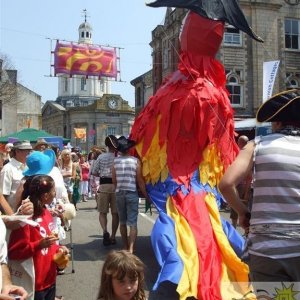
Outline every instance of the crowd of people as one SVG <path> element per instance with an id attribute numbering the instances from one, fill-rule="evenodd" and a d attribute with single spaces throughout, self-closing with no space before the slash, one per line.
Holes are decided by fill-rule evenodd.
<path id="1" fill-rule="evenodd" d="M 86 202 L 88 198 L 95 198 L 99 215 L 99 222 L 103 232 L 103 245 L 107 246 L 116 243 L 115 237 L 120 223 L 120 230 L 124 249 L 130 253 L 134 252 L 134 244 L 137 237 L 137 222 L 139 197 L 137 191 L 137 184 L 145 196 L 149 200 L 143 179 L 139 160 L 129 154 L 129 150 L 134 146 L 134 142 L 122 136 L 118 139 L 110 134 L 105 141 L 106 148 L 95 148 L 87 155 L 76 149 L 69 149 L 65 147 L 61 152 L 58 147 L 50 145 L 43 139 L 39 139 L 33 147 L 29 141 L 18 141 L 12 144 L 7 144 L 0 176 L 0 206 L 3 216 L 1 226 L 9 229 L 7 235 L 2 231 L 0 244 L 2 251 L 1 255 L 3 267 L 3 287 L 0 299 L 10 299 L 8 294 L 16 291 L 21 299 L 50 300 L 63 298 L 56 295 L 56 276 L 64 273 L 64 269 L 68 261 L 69 251 L 61 242 L 67 237 L 65 231 L 69 231 L 71 221 L 76 215 L 78 201 Z M 107 214 L 110 209 L 112 216 L 112 230 L 110 235 L 107 229 Z M 21 287 L 12 285 L 10 277 L 18 282 Z M 20 279 L 12 276 L 18 272 L 23 274 Z M 11 277 L 8 271 L 7 262 L 11 271 Z M 129 236 L 126 232 L 129 225 Z"/>

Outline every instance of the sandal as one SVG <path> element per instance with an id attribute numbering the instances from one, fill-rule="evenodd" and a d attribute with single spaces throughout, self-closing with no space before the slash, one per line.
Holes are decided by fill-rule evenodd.
<path id="1" fill-rule="evenodd" d="M 115 238 L 111 238 L 110 241 L 111 244 L 114 245 L 116 244 L 116 239 Z"/>
<path id="2" fill-rule="evenodd" d="M 111 244 L 110 235 L 108 232 L 105 232 L 103 235 L 103 245 L 105 246 L 109 246 Z"/>

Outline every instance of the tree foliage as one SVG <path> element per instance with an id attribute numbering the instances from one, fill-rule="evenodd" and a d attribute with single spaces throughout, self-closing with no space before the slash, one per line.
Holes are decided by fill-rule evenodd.
<path id="1" fill-rule="evenodd" d="M 17 71 L 15 70 L 11 61 L 7 55 L 0 53 L 0 100 L 2 105 L 16 105 L 17 101 Z"/>

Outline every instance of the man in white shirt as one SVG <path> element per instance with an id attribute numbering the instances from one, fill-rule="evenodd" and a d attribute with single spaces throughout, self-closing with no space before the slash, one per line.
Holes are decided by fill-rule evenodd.
<path id="1" fill-rule="evenodd" d="M 29 141 L 18 141 L 13 144 L 12 153 L 12 157 L 10 161 L 5 165 L 1 171 L 0 176 L 0 193 L 4 195 L 5 199 L 1 202 L 0 201 L 1 208 L 7 215 L 13 214 L 16 208 L 15 198 L 15 194 L 18 187 L 23 177 L 22 173 L 25 167 L 26 159 L 27 155 L 32 151 L 32 147 Z"/>
<path id="2" fill-rule="evenodd" d="M 6 228 L 4 224 L 2 219 L 0 219 L 0 265 L 1 263 L 0 272 L 0 300 L 5 299 L 9 299 L 6 297 L 12 294 L 19 295 L 22 300 L 27 298 L 27 292 L 22 287 L 13 285 L 11 281 L 10 273 L 8 268 L 6 258 L 7 260 L 7 246 L 5 238 L 6 234 Z"/>

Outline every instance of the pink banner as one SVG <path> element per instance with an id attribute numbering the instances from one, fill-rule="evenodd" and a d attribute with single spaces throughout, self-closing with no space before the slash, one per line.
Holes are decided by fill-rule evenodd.
<path id="1" fill-rule="evenodd" d="M 85 44 L 81 44 L 65 43 L 57 42 L 54 54 L 54 64 L 55 74 L 69 74 L 70 76 L 75 75 L 95 76 L 102 77 L 102 76 L 109 77 L 117 78 L 117 57 L 115 48 L 102 47 L 94 45 Z"/>

